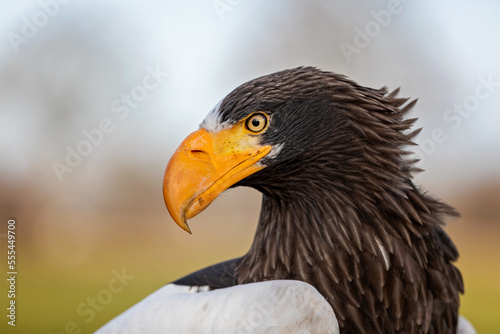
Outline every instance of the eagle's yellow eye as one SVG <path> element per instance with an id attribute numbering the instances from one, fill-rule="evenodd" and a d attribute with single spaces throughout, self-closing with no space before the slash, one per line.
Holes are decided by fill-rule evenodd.
<path id="1" fill-rule="evenodd" d="M 254 133 L 257 133 L 262 131 L 267 127 L 268 121 L 268 116 L 263 113 L 255 113 L 246 120 L 246 128 L 250 131 Z"/>

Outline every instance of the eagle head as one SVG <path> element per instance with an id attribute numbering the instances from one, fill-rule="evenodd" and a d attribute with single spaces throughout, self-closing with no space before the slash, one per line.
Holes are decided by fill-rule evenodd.
<path id="1" fill-rule="evenodd" d="M 403 119 L 403 115 L 414 105 L 414 101 L 399 109 L 408 99 L 395 98 L 397 91 L 387 95 L 386 87 L 378 90 L 360 86 L 344 76 L 310 67 L 300 67 L 263 76 L 242 84 L 220 101 L 200 125 L 200 129 L 192 134 L 180 145 L 167 166 L 163 188 L 166 205 L 175 222 L 186 231 L 190 232 L 186 221 L 201 212 L 222 192 L 228 188 L 241 185 L 253 187 L 268 195 L 293 201 L 298 196 L 305 196 L 304 187 L 315 193 L 333 194 L 347 198 L 356 197 L 364 202 L 376 195 L 404 185 L 409 173 L 416 170 L 412 165 L 414 161 L 405 158 L 404 146 L 413 144 L 410 140 L 419 130 L 408 134 L 404 133 L 417 119 Z"/>

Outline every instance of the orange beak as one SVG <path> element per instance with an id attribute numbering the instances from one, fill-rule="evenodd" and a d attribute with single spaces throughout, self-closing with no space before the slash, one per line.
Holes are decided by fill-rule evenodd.
<path id="1" fill-rule="evenodd" d="M 222 192 L 244 178 L 260 170 L 265 167 L 258 164 L 259 160 L 270 152 L 272 146 L 259 146 L 258 137 L 247 134 L 244 127 L 237 124 L 231 128 L 214 133 L 201 129 L 190 134 L 180 145 L 170 160 L 166 168 L 163 186 L 163 192 L 165 203 L 170 214 L 179 227 L 190 233 L 186 220 L 193 218 L 207 207 Z"/>

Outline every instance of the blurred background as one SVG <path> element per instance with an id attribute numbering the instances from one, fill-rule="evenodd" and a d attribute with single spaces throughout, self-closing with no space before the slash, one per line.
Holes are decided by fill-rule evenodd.
<path id="1" fill-rule="evenodd" d="M 258 76 L 303 64 L 345 74 L 364 86 L 401 88 L 400 96 L 420 99 L 411 116 L 420 117 L 417 126 L 422 128 L 416 153 L 425 172 L 416 175 L 416 182 L 463 213 L 446 228 L 462 254 L 458 266 L 464 275 L 466 292 L 462 299 L 461 311 L 481 333 L 500 333 L 500 125 L 500 20 L 500 1 L 302 1 L 278 0 L 152 1 L 43 0 L 0 2 L 0 105 L 0 249 L 7 254 L 7 220 L 15 218 L 17 238 L 16 327 L 8 326 L 4 313 L 8 304 L 6 279 L 1 281 L 2 333 L 89 333 L 169 281 L 205 266 L 244 254 L 251 244 L 260 208 L 260 194 L 250 189 L 230 189 L 190 224 L 194 235 L 188 235 L 174 224 L 164 207 L 161 189 L 164 169 L 176 147 L 201 121 L 216 103 L 239 84 Z M 1 256 L 0 268 L 7 273 L 6 255 Z"/>

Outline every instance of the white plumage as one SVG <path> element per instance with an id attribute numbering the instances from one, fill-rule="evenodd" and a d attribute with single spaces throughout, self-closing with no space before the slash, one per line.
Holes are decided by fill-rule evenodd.
<path id="1" fill-rule="evenodd" d="M 458 321 L 457 334 L 477 334 L 477 333 L 474 328 L 468 320 L 461 316 L 460 315 Z"/>
<path id="2" fill-rule="evenodd" d="M 320 293 L 311 285 L 303 282 L 290 280 L 276 280 L 242 285 L 210 291 L 200 288 L 169 284 L 160 289 L 112 320 L 95 333 L 102 334 L 110 334 L 183 333 L 196 334 L 225 333 L 244 334 L 248 333 L 259 334 L 302 333 L 339 334 L 338 323 L 332 308 Z"/>

